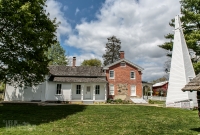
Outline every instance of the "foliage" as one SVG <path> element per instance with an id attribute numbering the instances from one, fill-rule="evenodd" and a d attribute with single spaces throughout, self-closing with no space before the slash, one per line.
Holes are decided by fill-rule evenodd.
<path id="1" fill-rule="evenodd" d="M 68 64 L 66 54 L 65 56 L 65 51 L 61 46 L 59 42 L 56 43 L 52 45 L 52 46 L 48 48 L 47 55 L 48 59 L 50 59 L 50 61 L 48 65 L 66 65 Z"/>
<path id="2" fill-rule="evenodd" d="M 100 60 L 95 58 L 95 59 L 84 60 L 81 64 L 81 66 L 94 66 L 101 67 L 102 64 Z"/>
<path id="3" fill-rule="evenodd" d="M 150 98 L 148 101 L 149 104 L 158 104 L 165 105 L 165 101 L 152 100 Z"/>
<path id="4" fill-rule="evenodd" d="M 162 77 L 152 81 L 153 84 L 161 82 L 167 81 L 167 78 L 164 76 Z"/>
<path id="5" fill-rule="evenodd" d="M 196 54 L 196 58 L 194 60 L 193 58 L 193 63 L 195 63 L 198 61 L 200 53 L 200 47 L 198 41 L 200 41 L 200 0 L 182 0 L 180 1 L 181 5 L 181 13 L 182 15 L 180 19 L 181 19 L 183 30 L 188 48 L 192 49 Z M 164 38 L 169 39 L 169 41 L 164 43 L 164 44 L 158 46 L 164 49 L 172 51 L 173 44 L 173 40 L 174 34 L 170 33 L 164 36 L 166 37 Z M 172 27 L 174 27 L 174 20 L 173 18 L 169 24 Z M 195 70 L 196 73 L 199 73 L 199 70 Z M 195 64 L 195 66 L 200 66 L 199 64 Z M 195 69 L 199 69 L 200 67 L 195 67 Z"/>
<path id="6" fill-rule="evenodd" d="M 5 89 L 5 83 L 1 82 L 0 85 L 0 93 L 2 93 Z"/>
<path id="7" fill-rule="evenodd" d="M 113 104 L 132 104 L 134 102 L 127 100 L 118 99 L 112 100 L 114 99 L 108 99 L 106 103 Z"/>
<path id="8" fill-rule="evenodd" d="M 44 75 L 48 74 L 48 68 L 47 68 L 49 61 L 44 52 L 53 44 L 56 42 L 56 36 L 55 34 L 57 26 L 55 20 L 50 20 L 49 16 L 44 9 L 45 4 L 46 0 L 0 0 L 0 55 L 0 79 L 7 83 L 11 83 L 14 85 L 13 80 L 15 83 L 15 85 L 20 85 L 25 84 L 23 85 L 31 86 L 40 82 L 44 80 Z"/>
<path id="9" fill-rule="evenodd" d="M 200 122 L 198 116 L 197 111 L 186 110 L 182 109 L 172 108 L 167 108 L 147 106 L 131 105 L 75 105 L 47 106 L 33 106 L 29 105 L 6 105 L 0 106 L 0 134 L 10 134 L 21 135 L 25 134 L 31 135 L 35 135 L 39 134 L 48 135 L 58 134 L 69 135 L 73 134 L 78 135 L 97 135 L 117 135 L 115 134 L 124 135 L 189 135 L 197 135 L 199 132 L 199 128 Z"/>
<path id="10" fill-rule="evenodd" d="M 119 60 L 120 55 L 119 52 L 121 48 L 121 41 L 114 36 L 108 38 L 108 42 L 106 44 L 106 51 L 105 49 L 106 53 L 104 55 L 103 53 L 103 57 L 102 55 L 104 62 L 104 66 L 108 65 L 118 60 Z"/>
<path id="11" fill-rule="evenodd" d="M 196 74 L 200 73 L 200 62 L 198 61 L 199 62 L 193 63 L 193 66 Z"/>

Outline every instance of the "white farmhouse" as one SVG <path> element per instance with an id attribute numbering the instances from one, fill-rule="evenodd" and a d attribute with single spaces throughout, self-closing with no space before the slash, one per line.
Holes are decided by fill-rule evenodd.
<path id="1" fill-rule="evenodd" d="M 73 61 L 73 66 L 50 66 L 49 69 L 50 71 L 48 76 L 46 76 L 46 81 L 37 86 L 21 88 L 16 88 L 12 86 L 6 84 L 6 88 L 4 101 L 59 101 L 82 102 L 105 102 L 107 99 L 107 86 L 106 75 L 103 71 L 102 67 L 76 66 L 75 65 L 76 59 L 74 56 Z"/>

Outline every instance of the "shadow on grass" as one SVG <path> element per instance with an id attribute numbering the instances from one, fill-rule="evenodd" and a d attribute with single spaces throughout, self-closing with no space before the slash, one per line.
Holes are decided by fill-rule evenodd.
<path id="1" fill-rule="evenodd" d="M 200 132 L 200 127 L 196 128 L 189 129 L 197 132 Z"/>
<path id="2" fill-rule="evenodd" d="M 86 109 L 86 105 L 68 105 L 50 106 L 46 106 L 28 105 L 2 105 L 4 106 L 0 106 L 0 128 L 2 128 L 8 126 L 15 126 L 15 124 L 20 124 L 27 123 L 31 125 L 39 125 L 43 123 L 47 123 L 62 119 L 67 117 L 70 115 L 77 114 L 75 113 L 81 112 Z"/>

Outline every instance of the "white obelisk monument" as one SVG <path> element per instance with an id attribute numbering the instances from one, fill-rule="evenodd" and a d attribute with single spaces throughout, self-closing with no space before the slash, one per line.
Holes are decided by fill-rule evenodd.
<path id="1" fill-rule="evenodd" d="M 197 106 L 197 103 L 196 92 L 188 92 L 190 91 L 184 92 L 181 90 L 190 80 L 191 79 L 195 77 L 195 73 L 193 67 L 189 53 L 185 40 L 179 16 L 176 16 L 175 19 L 175 29 L 174 40 L 172 56 L 171 62 L 171 66 L 169 78 L 169 82 L 167 94 L 166 103 L 166 107 L 181 107 L 180 104 L 180 102 L 185 101 L 189 101 L 193 103 L 193 106 Z"/>

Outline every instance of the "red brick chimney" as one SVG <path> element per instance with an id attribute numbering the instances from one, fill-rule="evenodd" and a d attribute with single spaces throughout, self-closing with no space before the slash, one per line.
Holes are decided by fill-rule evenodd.
<path id="1" fill-rule="evenodd" d="M 73 57 L 73 62 L 72 66 L 75 67 L 76 65 L 76 57 Z"/>
<path id="2" fill-rule="evenodd" d="M 120 52 L 120 59 L 124 59 L 124 51 L 120 51 L 119 54 Z"/>

